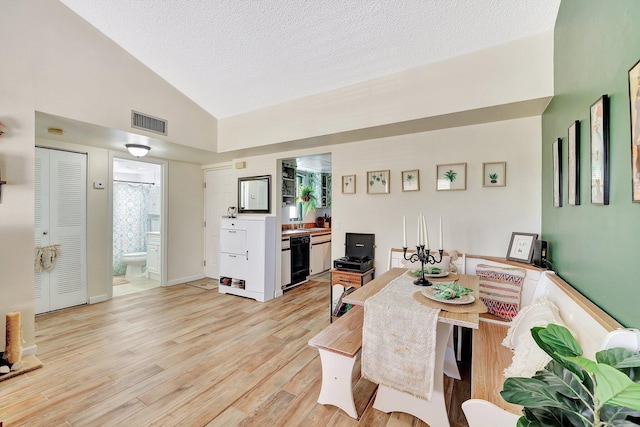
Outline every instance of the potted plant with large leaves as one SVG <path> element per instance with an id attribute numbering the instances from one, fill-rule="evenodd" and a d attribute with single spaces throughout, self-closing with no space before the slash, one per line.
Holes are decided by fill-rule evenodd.
<path id="1" fill-rule="evenodd" d="M 501 395 L 508 402 L 524 406 L 523 415 L 518 421 L 517 427 L 568 426 L 592 427 L 599 426 L 630 426 L 640 424 L 640 354 L 620 348 L 609 349 L 598 352 L 595 361 L 582 357 L 583 352 L 576 340 L 565 327 L 551 324 L 546 327 L 534 327 L 531 331 L 534 340 L 552 359 L 543 370 L 539 371 L 531 378 L 508 378 L 505 382 Z"/>
<path id="2" fill-rule="evenodd" d="M 299 187 L 299 195 L 297 201 L 302 203 L 302 211 L 303 217 L 306 216 L 309 211 L 316 209 L 317 205 L 317 199 L 312 185 L 303 185 Z"/>

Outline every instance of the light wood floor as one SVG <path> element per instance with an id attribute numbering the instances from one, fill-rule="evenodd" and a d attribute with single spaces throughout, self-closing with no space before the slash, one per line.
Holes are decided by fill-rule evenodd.
<path id="1" fill-rule="evenodd" d="M 327 280 L 309 282 L 286 292 L 284 297 L 265 303 L 182 285 L 153 289 L 112 299 L 106 302 L 36 316 L 36 344 L 45 367 L 0 383 L 0 418 L 6 426 L 147 426 L 224 426 L 239 425 L 272 426 L 426 426 L 410 415 L 400 413 L 386 414 L 372 408 L 368 394 L 372 394 L 375 388 L 363 386 L 359 404 L 367 407 L 359 423 L 335 407 L 320 405 L 316 401 L 320 389 L 321 367 L 317 350 L 307 345 L 308 340 L 328 325 L 329 286 Z M 449 412 L 452 426 L 467 426 L 459 404 L 469 397 L 468 362 L 461 365 L 463 381 L 445 380 L 449 396 Z"/>

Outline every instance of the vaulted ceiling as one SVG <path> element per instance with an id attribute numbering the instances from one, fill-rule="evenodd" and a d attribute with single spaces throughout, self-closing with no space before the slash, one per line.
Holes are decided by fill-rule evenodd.
<path id="1" fill-rule="evenodd" d="M 59 0 L 70 8 L 215 117 L 224 118 L 458 56 L 553 29 L 561 0 L 268 0 Z"/>

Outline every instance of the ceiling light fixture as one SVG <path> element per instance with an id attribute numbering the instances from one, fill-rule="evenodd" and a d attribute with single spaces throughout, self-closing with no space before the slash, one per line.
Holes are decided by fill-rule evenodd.
<path id="1" fill-rule="evenodd" d="M 145 145 L 137 144 L 125 144 L 125 146 L 131 155 L 132 155 L 139 158 L 139 157 L 143 157 L 148 154 L 148 153 L 151 148 L 151 147 Z"/>

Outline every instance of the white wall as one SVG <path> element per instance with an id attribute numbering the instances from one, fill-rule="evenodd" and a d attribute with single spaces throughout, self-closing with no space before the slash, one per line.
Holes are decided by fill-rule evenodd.
<path id="1" fill-rule="evenodd" d="M 22 1 L 0 0 L 0 39 L 3 43 L 0 65 L 0 119 L 7 127 L 7 133 L 0 138 L 0 166 L 2 177 L 10 183 L 4 186 L 0 212 L 0 331 L 4 330 L 5 312 L 21 310 L 24 347 L 33 349 L 35 341 L 33 273 L 35 112 L 39 111 L 110 128 L 130 130 L 130 110 L 133 109 L 169 120 L 168 137 L 152 136 L 191 147 L 213 150 L 216 145 L 217 123 L 215 119 L 56 0 L 38 0 Z M 101 205 L 103 196 L 90 193 L 88 203 Z M 97 167 L 90 172 L 89 180 L 102 176 L 104 171 Z M 93 220 L 89 219 L 88 238 L 95 238 Z M 189 229 L 183 239 L 193 238 L 196 242 L 202 237 L 191 235 Z M 90 274 L 100 275 L 102 266 Z M 88 292 L 99 292 L 91 284 Z M 202 244 L 194 247 L 197 252 L 202 250 Z M 94 263 L 92 253 L 87 261 Z"/>
<path id="2" fill-rule="evenodd" d="M 402 214 L 407 216 L 408 246 L 415 245 L 417 215 L 422 212 L 426 216 L 432 243 L 438 244 L 438 217 L 443 216 L 445 249 L 476 254 L 504 257 L 513 231 L 539 233 L 541 228 L 540 185 L 541 151 L 541 116 L 531 117 L 351 143 L 298 151 L 237 159 L 246 162 L 247 168 L 237 172 L 242 176 L 270 174 L 274 177 L 272 198 L 273 214 L 282 222 L 281 192 L 278 177 L 281 172 L 281 159 L 328 152 L 332 153 L 332 259 L 344 256 L 344 236 L 346 232 L 376 233 L 376 267 L 379 272 L 387 271 L 389 249 L 402 246 Z M 436 164 L 467 163 L 467 191 L 435 191 Z M 506 187 L 482 188 L 482 162 L 507 162 Z M 366 171 L 390 169 L 390 194 L 366 194 Z M 419 168 L 420 174 L 420 192 L 401 192 L 401 171 Z M 341 175 L 357 175 L 357 193 L 349 195 L 341 194 Z"/>
<path id="3" fill-rule="evenodd" d="M 218 148 L 220 152 L 319 136 L 465 111 L 549 97 L 553 94 L 553 33 L 548 32 L 444 61 L 376 79 L 220 120 Z"/>

